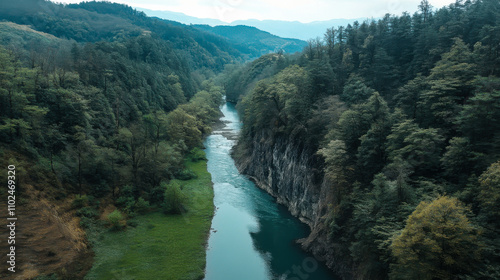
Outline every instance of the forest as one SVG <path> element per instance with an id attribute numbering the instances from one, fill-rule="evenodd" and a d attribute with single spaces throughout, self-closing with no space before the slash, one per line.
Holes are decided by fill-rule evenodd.
<path id="1" fill-rule="evenodd" d="M 195 80 L 185 59 L 167 43 L 146 34 L 115 42 L 101 42 L 82 45 L 63 41 L 59 48 L 28 53 L 29 61 L 22 61 L 17 58 L 24 53 L 14 53 L 4 47 L 0 48 L 1 70 L 1 116 L 0 133 L 4 149 L 2 159 L 36 160 L 30 174 L 54 186 L 72 186 L 66 191 L 90 194 L 101 198 L 109 193 L 116 197 L 126 182 L 133 182 L 135 199 L 149 192 L 164 179 L 169 179 L 182 172 L 182 158 L 201 144 L 202 135 L 210 130 L 210 124 L 219 117 L 218 107 L 222 101 L 222 89 L 209 82 L 199 83 Z M 35 42 L 40 38 L 31 38 Z"/>
<path id="2" fill-rule="evenodd" d="M 209 80 L 227 63 L 244 60 L 246 56 L 221 37 L 189 27 L 147 17 L 128 6 L 104 2 L 88 2 L 77 5 L 64 5 L 42 0 L 4 1 L 0 4 L 0 93 L 0 165 L 5 166 L 14 165 L 17 169 L 16 195 L 25 229 L 47 233 L 38 237 L 20 230 L 20 253 L 25 262 L 21 264 L 21 277 L 36 279 L 31 270 L 36 269 L 40 279 L 82 279 L 92 264 L 96 244 L 114 232 L 133 232 L 141 220 L 130 222 L 134 217 L 149 213 L 154 216 L 147 219 L 161 225 L 176 219 L 175 214 L 184 213 L 194 221 L 197 211 L 188 195 L 189 183 L 206 178 L 198 163 L 206 161 L 202 147 L 203 137 L 209 133 L 214 122 L 219 119 L 224 90 Z M 199 253 L 203 265 L 205 248 L 202 243 L 207 236 L 213 209 L 212 197 L 209 192 L 196 202 L 206 206 L 207 211 L 199 227 L 203 234 L 192 241 L 197 247 L 185 254 Z M 51 238 L 61 235 L 60 228 L 67 228 L 71 233 L 62 232 L 62 237 L 52 242 Z M 7 182 L 7 172 L 2 172 L 0 179 Z M 103 233 L 97 238 L 91 238 L 96 231 Z M 203 188 L 211 188 L 209 177 Z M 2 204 L 7 201 L 2 191 Z M 11 277 L 2 271 L 1 277 Z M 56 230 L 49 231 L 55 222 Z M 46 248 L 50 244 L 58 248 Z M 96 261 L 103 259 L 97 254 Z"/>
<path id="3" fill-rule="evenodd" d="M 324 37 L 310 40 L 302 53 L 296 55 L 270 54 L 226 73 L 224 81 L 228 100 L 237 101 L 244 123 L 242 135 L 234 154 L 239 161 L 250 156 L 257 145 L 272 145 L 284 139 L 309 155 L 308 170 L 325 183 L 332 194 L 328 201 L 328 211 L 322 219 L 328 230 L 328 241 L 335 250 L 334 255 L 340 263 L 335 270 L 348 279 L 498 279 L 500 275 L 499 235 L 500 219 L 500 2 L 495 0 L 460 1 L 440 9 L 434 9 L 427 0 L 423 0 L 414 14 L 387 15 L 383 18 L 326 30 Z"/>
<path id="4" fill-rule="evenodd" d="M 236 103 L 245 125 L 233 154 L 237 162 L 249 157 L 257 142 L 273 146 L 279 139 L 303 150 L 308 159 L 307 169 L 319 184 L 328 186 L 327 209 L 321 219 L 338 265 L 332 268 L 345 279 L 499 279 L 500 275 L 500 4 L 498 0 L 462 0 L 438 10 L 423 0 L 414 14 L 393 15 L 326 30 L 324 37 L 308 41 L 302 52 L 291 54 L 276 46 L 302 43 L 272 37 L 273 45 L 260 41 L 242 42 L 240 31 L 266 36 L 249 27 L 226 30 L 189 26 L 148 16 L 125 5 L 97 1 L 66 5 L 43 0 L 1 1 L 0 7 L 0 166 L 16 165 L 18 206 L 52 217 L 40 226 L 44 229 L 53 224 L 84 236 L 68 260 L 73 262 L 60 264 L 65 255 L 42 246 L 33 251 L 37 272 L 28 279 L 82 279 L 94 261 L 103 261 L 98 244 L 126 241 L 136 228 L 154 230 L 166 225 L 165 220 L 182 220 L 180 213 L 196 214 L 196 203 L 205 207 L 202 217 L 188 216 L 204 231 L 193 242 L 198 251 L 197 276 L 203 273 L 206 236 L 213 213 L 213 193 L 195 193 L 209 185 L 202 142 L 219 117 L 224 94 L 227 100 Z M 22 214 L 26 225 L 33 226 L 40 217 Z M 107 268 L 98 267 L 91 273 L 108 272 Z M 1 172 L 0 180 L 7 183 L 7 173 Z M 66 247 L 62 237 L 55 241 Z M 28 243 L 37 237 L 26 235 Z M 183 265 L 195 267 L 181 258 Z"/>

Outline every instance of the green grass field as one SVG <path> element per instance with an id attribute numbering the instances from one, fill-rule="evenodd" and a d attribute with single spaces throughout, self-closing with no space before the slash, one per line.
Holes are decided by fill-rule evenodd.
<path id="1" fill-rule="evenodd" d="M 196 280 L 203 278 L 206 259 L 205 245 L 208 235 L 214 210 L 213 199 L 213 189 L 210 175 L 207 171 L 205 160 L 196 162 L 187 162 L 187 167 L 195 172 L 198 178 L 186 181 L 178 181 L 187 197 L 187 213 L 180 215 L 164 215 L 161 211 L 138 216 L 130 220 L 138 224 L 135 228 L 129 226 L 126 230 L 117 231 L 96 227 L 88 231 L 89 239 L 93 245 L 93 249 L 95 253 L 95 263 L 85 279 L 118 279 L 122 280 L 133 279 Z"/>

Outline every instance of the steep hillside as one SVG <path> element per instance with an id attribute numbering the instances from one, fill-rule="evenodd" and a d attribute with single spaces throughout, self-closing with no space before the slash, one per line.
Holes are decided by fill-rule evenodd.
<path id="1" fill-rule="evenodd" d="M 194 68 L 206 67 L 212 69 L 221 70 L 223 65 L 243 59 L 243 55 L 222 38 L 178 23 L 147 17 L 144 13 L 136 11 L 130 7 L 118 4 L 106 2 L 85 2 L 80 4 L 62 5 L 43 0 L 21 0 L 19 1 L 3 1 L 0 5 L 0 18 L 23 25 L 27 25 L 38 31 L 48 33 L 60 38 L 70 39 L 79 42 L 113 41 L 128 37 L 151 33 L 157 38 L 170 43 L 172 47 L 178 49 L 188 61 L 190 66 Z"/>
<path id="2" fill-rule="evenodd" d="M 184 25 L 149 18 L 127 6 L 103 2 L 89 2 L 78 5 L 62 5 L 40 0 L 0 1 L 0 166 L 15 166 L 15 178 L 10 180 L 10 185 L 15 184 L 16 216 L 22 223 L 16 231 L 16 275 L 5 269 L 0 272 L 1 279 L 33 279 L 38 276 L 53 279 L 83 279 L 91 267 L 109 262 L 121 264 L 109 269 L 98 267 L 92 271 L 98 275 L 123 275 L 125 269 L 120 255 L 103 253 L 115 250 L 115 246 L 95 248 L 101 241 L 117 232 L 135 235 L 134 226 L 141 229 L 134 244 L 150 241 L 142 232 L 153 230 L 155 222 L 164 226 L 161 235 L 170 232 L 166 224 L 174 224 L 181 229 L 185 223 L 177 214 L 187 212 L 194 224 L 184 236 L 186 242 L 166 242 L 157 243 L 159 253 L 178 250 L 177 259 L 160 253 L 155 255 L 164 264 L 158 273 L 179 278 L 188 275 L 197 280 L 202 275 L 205 262 L 205 245 L 213 212 L 212 190 L 202 151 L 202 140 L 218 117 L 224 91 L 207 80 L 229 63 L 244 60 L 245 56 L 223 38 Z M 120 250 L 131 252 L 129 265 L 144 266 L 144 260 L 122 242 Z M 146 213 L 154 217 L 154 222 L 138 224 L 133 218 L 140 220 Z M 1 208 L 7 209 L 7 192 L 1 192 Z M 10 233 L 5 226 L 1 228 L 0 235 L 5 240 Z M 7 172 L 2 172 L 0 179 L 8 183 Z M 183 260 L 181 269 L 170 264 Z M 7 254 L 1 254 L 0 261 L 7 263 Z M 6 220 L 5 211 L 0 218 Z"/>
<path id="3" fill-rule="evenodd" d="M 325 40 L 318 40 L 306 48 L 300 57 L 288 61 L 266 57 L 254 61 L 233 77 L 231 85 L 249 85 L 253 90 L 235 91 L 248 95 L 234 98 L 243 114 L 243 132 L 233 153 L 239 168 L 311 227 L 311 236 L 301 241 L 303 248 L 311 252 L 346 279 L 497 279 L 500 271 L 499 230 L 500 134 L 500 32 L 500 2 L 495 0 L 457 1 L 448 7 L 433 11 L 425 0 L 415 15 L 387 16 L 380 20 L 326 30 Z"/>
<path id="4" fill-rule="evenodd" d="M 259 56 L 274 52 L 283 51 L 287 53 L 291 53 L 300 52 L 308 44 L 303 40 L 282 38 L 265 31 L 260 30 L 254 27 L 241 25 L 233 26 L 217 26 L 213 27 L 206 25 L 195 25 L 196 28 L 216 34 L 226 38 L 236 46 L 241 52 Z"/>
<path id="5" fill-rule="evenodd" d="M 0 18 L 20 24 L 30 26 L 36 30 L 50 34 L 61 38 L 72 39 L 78 42 L 95 42 L 101 40 L 111 41 L 129 36 L 137 36 L 146 32 L 152 32 L 164 40 L 171 42 L 174 48 L 184 49 L 189 60 L 189 64 L 196 68 L 205 67 L 220 70 L 226 64 L 254 58 L 264 54 L 281 50 L 292 53 L 302 50 L 306 43 L 296 39 L 284 39 L 252 27 L 238 26 L 233 27 L 223 26 L 212 28 L 208 26 L 196 26 L 186 25 L 173 21 L 147 17 L 145 13 L 135 10 L 130 7 L 108 2 L 84 2 L 80 4 L 60 5 L 44 0 L 20 0 L 0 3 Z"/>

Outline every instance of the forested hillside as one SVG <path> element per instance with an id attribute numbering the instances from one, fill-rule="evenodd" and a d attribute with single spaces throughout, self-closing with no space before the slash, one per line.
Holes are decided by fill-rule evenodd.
<path id="1" fill-rule="evenodd" d="M 189 240 L 180 246 L 192 246 L 173 257 L 157 256 L 172 261 L 183 260 L 185 268 L 177 269 L 175 274 L 203 276 L 205 243 L 213 213 L 213 195 L 202 149 L 202 140 L 219 116 L 219 107 L 222 101 L 223 89 L 208 81 L 226 65 L 248 58 L 223 38 L 186 26 L 147 17 L 127 6 L 105 2 L 89 2 L 78 5 L 63 5 L 41 0 L 1 1 L 0 6 L 0 129 L 0 162 L 2 166 L 16 165 L 16 194 L 19 218 L 24 224 L 18 229 L 18 259 L 16 278 L 31 279 L 39 275 L 52 275 L 50 279 L 82 279 L 92 266 L 94 257 L 101 262 L 107 261 L 95 243 L 114 239 L 105 236 L 130 228 L 129 233 L 140 223 L 129 220 L 138 215 L 155 213 L 148 222 L 154 221 L 164 227 L 177 220 L 175 214 L 187 213 L 193 224 L 183 236 Z M 92 274 L 112 273 L 114 268 L 97 269 Z M 155 273 L 172 274 L 168 265 Z M 158 245 L 164 251 L 176 242 L 171 243 Z M 2 192 L 2 209 L 7 201 L 6 192 Z M 13 277 L 4 269 L 0 277 Z M 2 171 L 1 180 L 7 182 L 7 173 Z M 151 230 L 154 225 L 144 223 L 145 230 Z M 89 240 L 98 231 L 102 235 Z M 178 223 L 179 233 L 185 227 Z"/>
<path id="2" fill-rule="evenodd" d="M 281 38 L 277 36 L 250 26 L 239 25 L 235 26 L 218 26 L 212 27 L 208 25 L 194 25 L 196 28 L 219 35 L 226 38 L 236 46 L 238 50 L 244 53 L 256 54 L 258 56 L 264 55 L 273 52 L 281 52 L 292 53 L 301 52 L 306 45 L 306 42 L 298 39 L 289 39 Z"/>
<path id="3" fill-rule="evenodd" d="M 0 19 L 11 21 L 19 24 L 32 26 L 33 29 L 50 34 L 60 38 L 74 40 L 81 43 L 85 42 L 112 41 L 122 40 L 140 35 L 149 34 L 152 38 L 165 41 L 169 47 L 177 49 L 177 53 L 183 57 L 192 68 L 207 68 L 211 70 L 220 70 L 224 65 L 241 59 L 243 55 L 223 39 L 217 36 L 171 21 L 149 18 L 143 13 L 124 5 L 107 2 L 84 2 L 80 4 L 59 5 L 43 0 L 23 0 L 19 1 L 3 1 L 0 5 Z"/>
<path id="4" fill-rule="evenodd" d="M 500 274 L 500 160 L 500 2 L 496 0 L 459 1 L 437 11 L 423 0 L 417 12 L 325 30 L 324 39 L 310 40 L 302 53 L 293 55 L 277 50 L 240 67 L 234 65 L 270 50 L 268 46 L 290 41 L 241 44 L 242 36 L 227 30 L 209 31 L 236 38 L 232 41 L 196 27 L 148 17 L 130 7 L 106 2 L 87 2 L 76 5 L 62 5 L 43 0 L 0 1 L 0 166 L 16 166 L 16 205 L 22 226 L 18 228 L 18 277 L 25 279 L 83 279 L 91 270 L 91 277 L 106 279 L 128 276 L 143 279 L 154 274 L 144 264 L 144 256 L 151 257 L 156 278 L 202 277 L 205 263 L 205 244 L 213 211 L 212 193 L 201 142 L 219 116 L 219 109 L 225 89 L 229 101 L 237 101 L 245 125 L 234 153 L 240 168 L 310 226 L 312 234 L 299 243 L 347 279 L 498 279 Z M 2 209 L 7 209 L 7 192 L 1 192 Z M 8 183 L 7 172 L 1 172 L 0 180 Z M 1 240 L 7 240 L 5 229 L 0 232 Z M 263 35 L 252 28 L 246 34 Z M 2 270 L 1 279 L 13 276 Z M 223 87 L 217 86 L 212 80 L 223 81 Z M 137 247 L 130 250 L 127 241 Z M 5 264 L 6 253 L 0 259 Z"/>
<path id="5" fill-rule="evenodd" d="M 377 21 L 368 21 L 326 31 L 323 39 L 310 41 L 301 56 L 271 55 L 265 56 L 228 75 L 226 81 L 227 97 L 238 101 L 244 122 L 243 132 L 235 154 L 241 170 L 252 176 L 294 212 L 308 220 L 315 213 L 311 222 L 313 233 L 303 244 L 347 279 L 498 279 L 500 271 L 499 238 L 500 82 L 500 2 L 496 0 L 461 1 L 436 11 L 424 0 L 415 14 L 388 15 Z M 281 191 L 273 178 L 288 179 L 297 175 L 287 172 L 306 169 L 311 183 L 302 190 Z M 308 199 L 301 199 L 303 192 L 317 195 L 319 200 L 311 204 L 315 211 L 307 210 Z M 305 180 L 301 177 L 289 187 Z M 297 152 L 291 153 L 287 147 L 293 147 Z"/>

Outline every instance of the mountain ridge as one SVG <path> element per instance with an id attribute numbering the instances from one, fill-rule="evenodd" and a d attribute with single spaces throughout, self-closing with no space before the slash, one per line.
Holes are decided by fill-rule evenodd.
<path id="1" fill-rule="evenodd" d="M 335 19 L 320 21 L 316 21 L 305 23 L 298 21 L 268 20 L 249 19 L 245 20 L 239 20 L 231 22 L 227 22 L 216 19 L 204 18 L 199 18 L 191 16 L 178 12 L 153 10 L 136 7 L 134 8 L 145 13 L 148 14 L 147 15 L 180 22 L 184 24 L 195 24 L 193 25 L 204 24 L 209 25 L 213 27 L 219 25 L 235 26 L 242 25 L 252 26 L 280 37 L 285 38 L 291 38 L 303 40 L 313 39 L 317 37 L 323 37 L 325 30 L 332 27 L 345 26 L 353 23 L 356 21 L 363 22 L 369 18 L 341 19 Z"/>
<path id="2" fill-rule="evenodd" d="M 208 25 L 191 25 L 194 27 L 201 30 L 221 36 L 227 39 L 236 46 L 237 49 L 249 53 L 260 53 L 261 56 L 271 52 L 278 52 L 282 50 L 287 53 L 293 53 L 302 51 L 307 44 L 306 42 L 298 39 L 288 38 L 283 38 L 272 34 L 266 31 L 261 30 L 255 27 L 246 25 L 226 26 L 225 25 L 212 27 Z M 273 46 L 274 50 L 270 50 Z"/>

